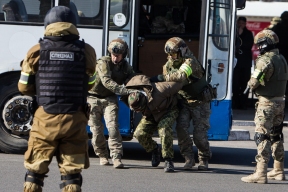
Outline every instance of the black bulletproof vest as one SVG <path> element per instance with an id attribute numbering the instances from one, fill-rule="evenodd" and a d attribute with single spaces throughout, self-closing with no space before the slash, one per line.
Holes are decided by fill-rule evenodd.
<path id="1" fill-rule="evenodd" d="M 87 98 L 88 75 L 86 73 L 86 66 L 84 49 L 85 45 L 84 41 L 81 41 L 72 36 L 70 37 L 65 36 L 63 37 L 44 37 L 44 39 L 40 41 L 40 56 L 38 72 L 36 74 L 36 88 L 38 104 L 44 108 L 45 112 L 52 114 L 58 114 L 73 113 L 86 104 Z"/>

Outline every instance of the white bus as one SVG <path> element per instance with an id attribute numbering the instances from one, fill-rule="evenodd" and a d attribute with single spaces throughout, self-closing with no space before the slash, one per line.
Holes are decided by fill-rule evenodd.
<path id="1" fill-rule="evenodd" d="M 120 37 L 126 40 L 129 46 L 129 53 L 128 60 L 136 72 L 152 76 L 162 73 L 162 66 L 166 61 L 166 56 L 164 52 L 164 44 L 171 37 L 178 36 L 184 39 L 194 54 L 204 66 L 208 82 L 214 86 L 218 85 L 218 97 L 211 102 L 212 113 L 211 118 L 211 127 L 208 134 L 210 140 L 227 140 L 232 123 L 231 95 L 232 74 L 234 58 L 234 48 L 235 24 L 237 8 L 243 8 L 246 0 L 176 0 L 172 1 L 164 0 L 38 0 L 0 0 L 1 7 L 0 14 L 0 42 L 1 46 L 0 53 L 0 109 L 1 113 L 0 128 L 0 150 L 9 153 L 22 153 L 26 150 L 32 117 L 28 109 L 29 97 L 21 95 L 18 90 L 17 85 L 20 75 L 20 62 L 25 56 L 28 49 L 36 43 L 44 34 L 43 19 L 46 13 L 51 7 L 59 5 L 69 6 L 77 16 L 77 26 L 80 33 L 80 37 L 95 48 L 98 57 L 107 54 L 107 45 L 112 39 Z M 134 114 L 120 101 L 120 116 L 119 121 L 121 134 L 124 140 L 132 139 L 132 135 L 137 122 L 133 120 Z M 163 12 L 169 16 L 174 25 L 186 26 L 181 32 L 165 31 L 159 34 L 153 30 L 152 24 L 157 16 L 163 16 Z"/>

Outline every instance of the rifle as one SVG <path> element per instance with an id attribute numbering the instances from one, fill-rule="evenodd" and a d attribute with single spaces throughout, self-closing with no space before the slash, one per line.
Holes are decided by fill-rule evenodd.
<path id="1" fill-rule="evenodd" d="M 244 94 L 245 94 L 249 91 L 250 87 L 248 86 L 247 86 L 243 93 Z"/>

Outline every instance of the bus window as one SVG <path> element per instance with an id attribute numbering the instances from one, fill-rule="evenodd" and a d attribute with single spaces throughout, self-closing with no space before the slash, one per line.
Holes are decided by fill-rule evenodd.
<path id="1" fill-rule="evenodd" d="M 28 18 L 25 5 L 23 1 L 21 0 L 2 0 L 0 3 L 2 8 L 0 14 L 0 20 L 5 21 L 14 21 L 27 22 Z"/>
<path id="2" fill-rule="evenodd" d="M 43 24 L 46 13 L 51 9 L 54 4 L 54 0 L 0 0 L 0 4 L 2 8 L 0 12 L 0 21 L 19 22 L 26 22 L 39 23 Z M 73 11 L 76 16 L 77 24 L 82 25 L 102 25 L 101 4 L 102 0 L 59 0 L 59 5 L 69 7 Z"/>
<path id="3" fill-rule="evenodd" d="M 28 22 L 39 23 L 43 23 L 44 17 L 46 13 L 52 6 L 53 5 L 52 0 L 45 1 L 43 0 L 38 1 L 32 0 L 0 0 L 0 4 L 2 8 L 0 11 L 0 23 L 1 21 L 14 22 Z"/>
<path id="4" fill-rule="evenodd" d="M 88 25 L 101 25 L 103 24 L 101 12 L 101 0 L 70 0 L 70 5 L 69 3 L 70 8 L 77 16 L 77 23 L 79 26 Z"/>
<path id="5" fill-rule="evenodd" d="M 221 50 L 228 50 L 228 45 L 229 41 L 228 40 L 229 36 L 228 33 L 229 29 L 229 25 L 230 21 L 229 22 L 230 15 L 229 17 L 230 12 L 228 11 L 230 6 L 229 0 L 218 0 L 214 2 L 214 6 L 211 7 L 211 11 L 212 11 L 211 15 L 213 20 L 213 41 L 216 47 L 220 49 Z"/>

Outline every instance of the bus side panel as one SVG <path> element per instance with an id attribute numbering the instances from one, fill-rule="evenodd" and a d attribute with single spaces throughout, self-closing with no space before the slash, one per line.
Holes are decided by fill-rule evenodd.
<path id="1" fill-rule="evenodd" d="M 229 135 L 232 124 L 232 120 L 231 116 L 232 116 L 231 104 L 231 100 L 223 100 L 221 101 L 212 101 L 211 104 L 211 109 L 210 124 L 210 128 L 208 131 L 208 139 L 211 140 L 228 140 Z"/>
<path id="2" fill-rule="evenodd" d="M 130 112 L 131 112 L 128 106 L 121 101 L 118 100 L 119 108 L 118 115 L 118 119 L 119 129 L 120 133 L 123 138 L 124 141 L 126 137 L 128 140 L 132 139 L 132 133 L 130 121 Z M 108 136 L 108 131 L 103 117 L 102 120 L 102 121 L 104 125 L 104 134 L 107 138 Z M 88 133 L 88 134 L 92 134 L 90 130 L 90 126 L 88 124 L 86 128 Z"/>

